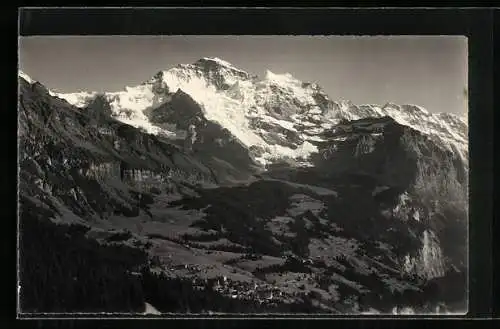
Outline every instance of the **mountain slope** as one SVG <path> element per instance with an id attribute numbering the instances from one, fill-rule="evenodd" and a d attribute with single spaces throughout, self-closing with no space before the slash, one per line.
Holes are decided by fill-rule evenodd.
<path id="1" fill-rule="evenodd" d="M 198 177 L 208 183 L 216 181 L 217 177 L 213 170 L 187 154 L 180 148 L 154 136 L 143 133 L 110 117 L 98 106 L 92 112 L 92 105 L 84 112 L 58 98 L 50 96 L 49 92 L 39 83 L 29 84 L 21 78 L 19 112 L 19 163 L 22 169 L 20 185 L 30 187 L 23 191 L 28 192 L 27 197 L 45 199 L 62 198 L 62 204 L 66 206 L 69 202 L 80 208 L 79 213 L 87 215 L 96 213 L 99 217 L 107 206 L 116 208 L 119 204 L 138 212 L 138 201 L 117 181 L 124 180 L 132 187 L 149 193 L 148 189 L 165 187 L 170 180 L 167 174 L 174 171 L 184 179 L 189 176 Z M 109 195 L 112 199 L 101 199 Z M 89 186 L 87 190 L 81 186 Z M 97 190 L 104 195 L 99 196 Z"/>
<path id="2" fill-rule="evenodd" d="M 274 312 L 337 313 L 390 312 L 408 306 L 419 312 L 463 311 L 466 305 L 467 241 L 467 165 L 459 151 L 449 149 L 443 138 L 403 125 L 395 118 L 379 115 L 370 116 L 366 109 L 328 101 L 314 85 L 298 84 L 292 77 L 269 74 L 263 82 L 219 60 L 208 59 L 158 75 L 137 89 L 145 92 L 125 103 L 131 91 L 115 94 L 96 94 L 79 109 L 39 83 L 20 78 L 19 123 L 21 241 L 21 297 L 23 310 L 44 312 L 105 310 L 143 313 L 149 304 L 161 312 Z M 174 74 L 180 82 L 210 81 L 212 103 L 204 103 L 181 87 L 172 91 L 168 76 Z M 248 83 L 252 101 L 261 102 L 253 109 L 225 101 L 228 93 L 236 93 L 235 84 Z M 234 112 L 235 119 L 251 120 L 237 128 L 212 112 L 222 108 L 222 113 Z M 300 160 L 301 148 L 308 138 L 314 149 Z M 127 124 L 123 113 L 128 112 L 131 118 L 142 118 L 136 127 Z M 394 108 L 395 113 L 407 118 L 411 110 Z M 264 144 L 248 145 L 242 133 Z M 298 149 L 295 162 L 283 158 Z M 141 109 L 149 89 L 150 104 Z M 102 288 L 111 282 L 116 278 L 115 289 Z M 84 294 L 85 286 L 92 287 L 93 296 Z M 66 301 L 59 304 L 44 295 Z M 266 162 L 265 172 L 257 166 Z M 87 261 L 96 267 L 89 271 Z M 143 131 L 151 126 L 159 130 Z"/>

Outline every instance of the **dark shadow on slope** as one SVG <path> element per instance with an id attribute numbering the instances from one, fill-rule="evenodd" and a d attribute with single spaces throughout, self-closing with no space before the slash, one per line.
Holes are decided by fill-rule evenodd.
<path id="1" fill-rule="evenodd" d="M 175 130 L 180 137 L 173 142 L 193 152 L 193 156 L 199 158 L 204 162 L 208 164 L 222 181 L 231 176 L 235 179 L 248 179 L 251 173 L 255 172 L 255 164 L 249 154 L 247 149 L 227 130 L 217 123 L 207 120 L 200 106 L 187 94 L 180 90 L 173 94 L 170 100 L 156 108 L 149 110 L 147 114 L 153 124 Z M 190 132 L 190 126 L 195 130 Z"/>
<path id="2" fill-rule="evenodd" d="M 145 264 L 147 260 L 146 255 L 139 250 L 121 245 L 111 246 L 100 245 L 97 241 L 84 237 L 89 228 L 78 225 L 74 226 L 58 225 L 50 222 L 33 203 L 23 199 L 20 220 L 20 248 L 21 260 L 20 269 L 21 289 L 20 296 L 22 312 L 134 312 L 143 312 L 144 302 L 141 281 L 129 273 Z M 41 219 L 32 215 L 39 212 Z"/>

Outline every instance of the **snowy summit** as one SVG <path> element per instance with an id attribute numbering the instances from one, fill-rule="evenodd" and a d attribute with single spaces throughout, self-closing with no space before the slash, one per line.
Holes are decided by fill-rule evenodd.
<path id="1" fill-rule="evenodd" d="M 162 71 L 139 86 L 126 87 L 125 90 L 104 93 L 116 118 L 135 127 L 140 127 L 153 134 L 173 135 L 171 131 L 153 124 L 144 112 L 167 102 L 172 94 L 180 90 L 187 94 L 202 107 L 206 119 L 219 124 L 228 130 L 245 147 L 259 150 L 255 160 L 262 164 L 267 164 L 281 158 L 290 158 L 307 165 L 306 157 L 318 150 L 314 143 L 321 141 L 320 132 L 333 126 L 343 119 L 355 120 L 367 117 L 377 117 L 390 116 L 400 123 L 411 127 L 440 140 L 445 147 L 458 150 L 464 159 L 468 157 L 466 122 L 451 114 L 446 116 L 430 113 L 418 105 L 400 105 L 389 103 L 383 106 L 373 105 L 355 105 L 348 101 L 334 102 L 317 84 L 304 82 L 295 78 L 289 73 L 278 74 L 268 70 L 263 79 L 256 78 L 245 71 L 218 57 L 205 57 L 192 64 L 180 64 L 168 70 Z M 80 92 L 78 93 L 61 93 L 56 95 L 79 107 L 84 107 L 98 93 L 92 92 Z M 294 142 L 288 142 L 292 135 Z"/>

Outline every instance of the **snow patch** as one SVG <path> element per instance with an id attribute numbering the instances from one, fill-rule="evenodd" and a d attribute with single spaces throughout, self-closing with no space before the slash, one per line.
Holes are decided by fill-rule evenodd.
<path id="1" fill-rule="evenodd" d="M 290 73 L 278 74 L 276 74 L 269 70 L 266 70 L 266 72 L 265 79 L 271 81 L 281 84 L 292 84 L 299 83 L 299 81 L 293 77 Z"/>
<path id="2" fill-rule="evenodd" d="M 416 210 L 413 215 L 413 219 L 418 222 L 420 221 L 420 214 L 418 210 Z"/>
<path id="3" fill-rule="evenodd" d="M 148 314 L 155 315 L 160 315 L 161 313 L 155 307 L 150 304 L 146 302 L 145 303 L 145 310 L 143 314 L 146 315 L 150 315 Z"/>
<path id="4" fill-rule="evenodd" d="M 97 93 L 95 92 L 78 92 L 76 93 L 54 93 L 55 96 L 65 100 L 74 106 L 81 108 L 85 107 L 91 99 L 97 95 Z"/>

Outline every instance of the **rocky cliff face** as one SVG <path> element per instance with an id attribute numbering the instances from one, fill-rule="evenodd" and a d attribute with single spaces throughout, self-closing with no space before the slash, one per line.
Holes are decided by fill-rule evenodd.
<path id="1" fill-rule="evenodd" d="M 181 149 L 154 136 L 149 135 L 111 118 L 105 107 L 106 103 L 97 99 L 84 111 L 75 108 L 63 100 L 50 96 L 47 90 L 39 84 L 30 84 L 20 79 L 19 154 L 19 164 L 21 168 L 20 185 L 25 197 L 45 200 L 51 204 L 57 203 L 74 211 L 84 217 L 102 216 L 105 212 L 113 212 L 115 207 L 124 207 L 138 214 L 142 206 L 129 191 L 135 189 L 138 194 L 150 194 L 152 189 L 161 190 L 168 182 L 168 171 L 185 172 L 185 176 L 200 177 L 200 182 L 213 183 L 217 178 L 211 169 L 188 155 Z"/>
<path id="2" fill-rule="evenodd" d="M 353 183 L 359 184 L 372 191 L 372 195 L 382 207 L 381 211 L 389 216 L 406 222 L 415 221 L 429 228 L 419 235 L 423 245 L 417 256 L 419 264 L 406 266 L 417 274 L 426 277 L 442 274 L 445 268 L 455 267 L 466 270 L 466 254 L 463 249 L 467 244 L 467 171 L 467 164 L 463 162 L 459 153 L 454 153 L 442 145 L 434 143 L 431 138 L 413 129 L 399 124 L 389 117 L 358 120 L 334 128 L 334 132 L 328 132 L 330 141 L 320 146 L 321 151 L 317 158 L 315 169 L 321 172 L 323 178 L 329 180 L 342 180 Z M 418 261 L 407 254 L 405 262 L 413 264 Z M 450 231 L 455 232 L 450 240 Z M 441 248 L 447 251 L 445 257 Z M 458 253 L 453 251 L 460 249 Z"/>
<path id="3" fill-rule="evenodd" d="M 57 95 L 39 83 L 20 76 L 19 111 L 19 144 L 21 235 L 21 257 L 29 260 L 21 271 L 22 309 L 45 312 L 103 310 L 143 312 L 145 302 L 162 312 L 307 312 L 342 313 L 389 312 L 411 306 L 414 312 L 463 311 L 466 306 L 467 248 L 467 194 L 466 125 L 452 116 L 430 114 L 417 106 L 362 106 L 329 100 L 317 85 L 303 83 L 288 75 L 267 74 L 263 81 L 219 59 L 205 59 L 160 72 L 144 84 L 115 93 L 77 95 Z M 98 299 L 83 296 L 82 286 L 100 287 L 108 277 L 118 277 L 121 289 L 131 294 L 123 297 L 112 291 L 100 291 Z M 93 261 L 99 275 L 87 270 L 81 277 L 74 274 L 96 253 L 109 257 Z M 46 286 L 66 302 L 62 305 L 40 297 Z M 71 258 L 64 250 L 87 250 L 75 264 L 66 264 Z M 51 236 L 56 242 L 37 240 L 36 236 Z"/>

